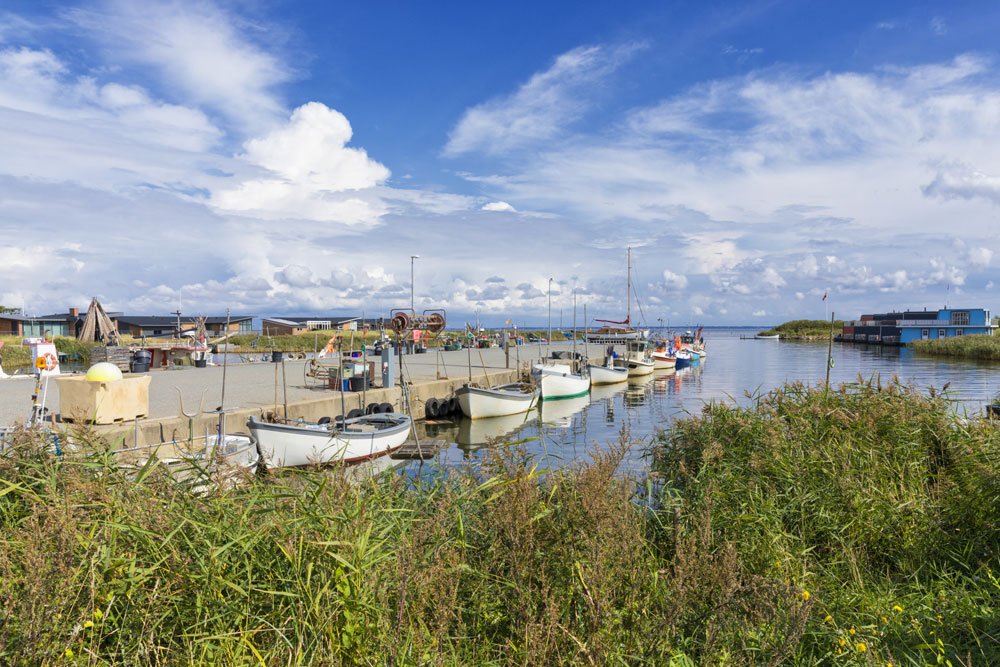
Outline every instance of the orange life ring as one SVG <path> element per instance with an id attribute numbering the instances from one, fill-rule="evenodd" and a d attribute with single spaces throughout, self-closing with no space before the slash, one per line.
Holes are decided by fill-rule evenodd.
<path id="1" fill-rule="evenodd" d="M 44 360 L 44 370 L 51 371 L 55 369 L 58 365 L 58 359 L 52 352 L 47 352 L 39 356 L 40 359 Z"/>
<path id="2" fill-rule="evenodd" d="M 335 353 L 335 336 L 330 338 L 325 348 L 318 354 L 318 358 L 324 358 Z"/>

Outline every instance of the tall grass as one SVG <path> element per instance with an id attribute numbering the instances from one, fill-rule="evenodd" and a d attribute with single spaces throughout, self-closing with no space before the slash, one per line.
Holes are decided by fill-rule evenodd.
<path id="1" fill-rule="evenodd" d="M 955 337 L 916 341 L 910 344 L 917 353 L 938 356 L 958 357 L 972 359 L 1000 361 L 1000 336 L 979 334 Z"/>
<path id="2" fill-rule="evenodd" d="M 860 663 L 927 664 L 950 658 L 953 664 L 994 664 L 1000 661 L 1000 623 L 997 619 L 1000 584 L 997 579 L 1000 556 L 1000 433 L 991 422 L 964 422 L 955 417 L 942 397 L 921 394 L 897 383 L 860 382 L 829 392 L 793 384 L 759 398 L 753 408 L 743 409 L 717 404 L 708 406 L 700 417 L 677 423 L 656 460 L 683 526 L 702 514 L 711 513 L 711 531 L 704 537 L 718 554 L 730 551 L 741 569 L 769 581 L 790 582 L 813 607 L 794 655 L 801 661 L 850 659 Z"/>
<path id="3" fill-rule="evenodd" d="M 516 445 L 493 450 L 477 471 L 453 470 L 412 477 L 391 474 L 359 483 L 340 470 L 307 471 L 249 479 L 240 486 L 192 496 L 154 467 L 126 474 L 113 464 L 99 439 L 85 431 L 75 434 L 83 453 L 56 460 L 39 433 L 18 432 L 0 467 L 0 664 L 531 665 L 680 664 L 922 664 L 946 658 L 957 664 L 997 662 L 998 530 L 997 431 L 988 425 L 958 423 L 942 401 L 898 387 L 862 384 L 827 393 L 794 385 L 760 399 L 753 410 L 715 404 L 677 425 L 655 448 L 655 476 L 638 484 L 618 474 L 627 438 L 595 453 L 593 464 L 545 472 Z"/>

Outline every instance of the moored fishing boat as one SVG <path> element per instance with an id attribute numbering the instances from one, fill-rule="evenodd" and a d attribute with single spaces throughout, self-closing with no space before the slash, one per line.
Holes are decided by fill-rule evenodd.
<path id="1" fill-rule="evenodd" d="M 413 424 L 409 416 L 397 413 L 381 413 L 361 416 L 336 423 L 270 423 L 259 421 L 252 416 L 246 424 L 257 441 L 261 456 L 268 468 L 295 467 L 338 462 L 351 463 L 388 454 L 403 445 Z"/>
<path id="2" fill-rule="evenodd" d="M 645 341 L 632 341 L 627 344 L 625 360 L 628 368 L 628 376 L 632 377 L 650 375 L 654 370 L 654 363 L 649 353 L 647 345 Z"/>
<path id="3" fill-rule="evenodd" d="M 616 360 L 613 346 L 609 346 L 606 352 L 603 365 L 589 364 L 588 371 L 591 378 L 591 386 L 599 385 L 614 384 L 627 381 L 628 377 L 628 366 L 622 361 Z"/>
<path id="4" fill-rule="evenodd" d="M 691 366 L 692 362 L 692 355 L 690 351 L 685 349 L 680 349 L 675 352 L 675 368 L 679 370 Z"/>
<path id="5" fill-rule="evenodd" d="M 654 345 L 654 349 L 649 353 L 654 363 L 654 368 L 657 370 L 671 369 L 675 368 L 676 362 L 674 351 L 668 341 L 664 340 L 659 340 Z"/>
<path id="6" fill-rule="evenodd" d="M 525 383 L 514 383 L 486 388 L 482 388 L 467 384 L 455 391 L 456 396 L 463 414 L 472 419 L 498 417 L 519 414 L 529 411 L 536 404 L 539 394 L 538 390 Z"/>
<path id="7" fill-rule="evenodd" d="M 531 372 L 539 389 L 542 400 L 547 400 L 571 398 L 581 396 L 589 391 L 591 376 L 573 372 L 573 368 L 566 364 L 535 364 Z"/>
<path id="8" fill-rule="evenodd" d="M 109 453 L 121 467 L 137 471 L 148 465 L 151 460 L 165 469 L 174 480 L 190 485 L 193 490 L 206 490 L 212 486 L 228 486 L 242 477 L 248 476 L 255 472 L 260 459 L 256 441 L 252 436 L 226 433 L 220 440 L 219 434 L 212 434 L 190 441 L 171 441 L 114 450 Z"/>
<path id="9" fill-rule="evenodd" d="M 627 366 L 620 366 L 598 365 L 590 364 L 588 368 L 590 374 L 592 386 L 614 384 L 627 381 L 629 374 L 629 370 Z"/>

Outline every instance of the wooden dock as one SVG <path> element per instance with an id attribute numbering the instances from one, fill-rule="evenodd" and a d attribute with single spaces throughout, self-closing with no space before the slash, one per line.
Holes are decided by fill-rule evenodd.
<path id="1" fill-rule="evenodd" d="M 426 460 L 431 458 L 437 454 L 440 450 L 447 446 L 448 442 L 443 439 L 422 439 L 419 442 L 413 439 L 409 439 L 399 449 L 391 454 L 390 457 L 397 460 Z"/>

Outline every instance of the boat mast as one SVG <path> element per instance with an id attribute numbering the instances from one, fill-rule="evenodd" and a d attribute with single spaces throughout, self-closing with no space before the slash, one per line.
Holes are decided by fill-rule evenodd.
<path id="1" fill-rule="evenodd" d="M 627 297 L 627 313 L 626 320 L 627 326 L 631 326 L 630 315 L 631 291 L 631 249 L 629 245 L 627 248 L 627 279 L 626 283 Z"/>

